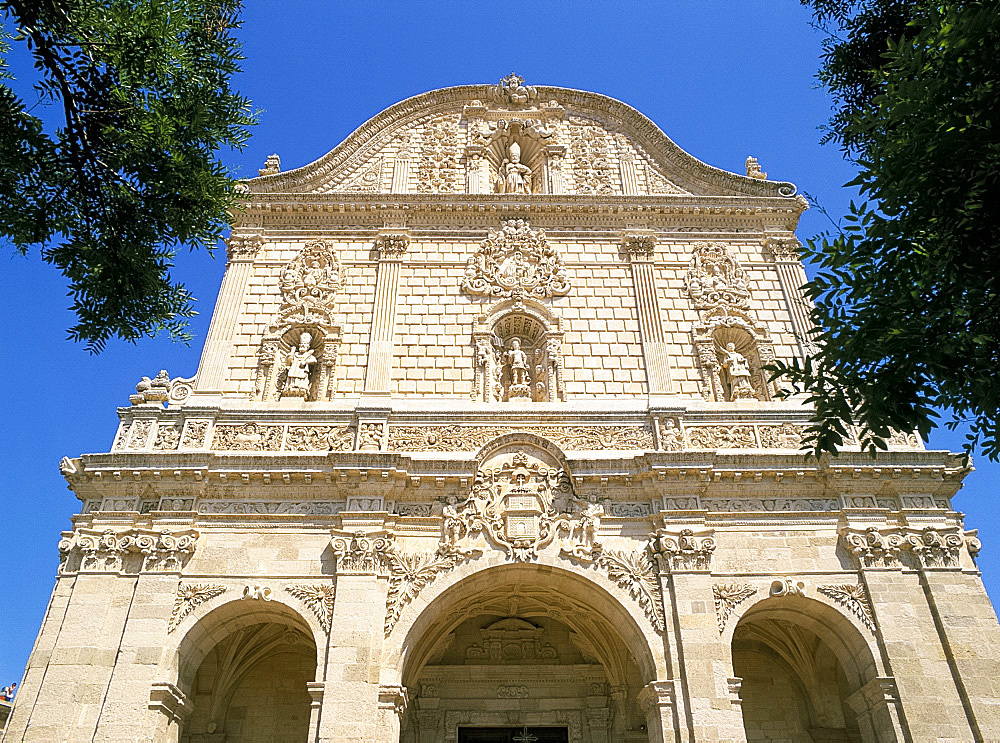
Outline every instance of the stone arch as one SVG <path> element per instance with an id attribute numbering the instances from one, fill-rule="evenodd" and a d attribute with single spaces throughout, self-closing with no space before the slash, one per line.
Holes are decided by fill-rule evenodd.
<path id="1" fill-rule="evenodd" d="M 419 700 L 440 692 L 441 698 L 434 735 L 454 742 L 458 725 L 568 725 L 569 741 L 580 740 L 580 726 L 602 731 L 594 740 L 618 740 L 627 730 L 640 731 L 647 721 L 638 707 L 641 690 L 655 680 L 671 677 L 663 651 L 663 641 L 637 602 L 595 568 L 575 569 L 564 559 L 547 552 L 531 563 L 505 562 L 499 554 L 470 561 L 439 577 L 405 608 L 383 647 L 382 688 L 406 687 L 412 713 L 403 720 L 403 741 L 416 740 L 414 726 L 428 734 L 431 714 L 418 721 L 417 711 L 428 707 Z M 498 688 L 491 687 L 479 714 L 447 709 L 446 693 L 427 681 L 440 676 L 441 664 L 450 669 L 462 637 L 514 629 L 525 635 L 543 631 L 569 639 L 567 644 L 540 642 L 551 663 L 570 663 L 560 669 L 571 672 L 576 683 L 586 679 L 594 710 L 569 704 L 560 712 L 538 703 L 532 680 L 532 664 L 543 664 L 541 651 L 518 667 L 518 674 L 529 668 L 522 681 L 504 682 L 502 653 L 477 650 L 479 660 L 464 660 L 466 664 L 500 663 L 497 667 L 483 666 L 470 679 L 491 679 Z M 543 678 L 553 679 L 561 667 L 544 665 Z M 517 694 L 530 695 L 533 699 L 520 708 Z M 499 697 L 507 700 L 499 712 L 495 700 Z M 461 660 L 455 673 L 462 674 Z"/>
<path id="2" fill-rule="evenodd" d="M 475 348 L 474 377 L 472 397 L 476 401 L 493 402 L 517 400 L 536 401 L 559 401 L 565 399 L 561 348 L 563 336 L 562 322 L 557 315 L 538 301 L 524 298 L 500 301 L 476 319 L 473 331 L 473 341 Z M 519 350 L 525 355 L 521 361 L 516 361 L 512 354 Z M 519 372 L 514 368 L 524 366 Z"/>
<path id="3" fill-rule="evenodd" d="M 825 600 L 792 593 L 780 596 L 763 594 L 744 604 L 722 638 L 731 647 L 734 677 L 742 680 L 740 693 L 748 743 L 764 739 L 760 721 L 766 717 L 770 735 L 817 740 L 872 743 L 897 740 L 897 712 L 881 697 L 875 701 L 870 691 L 888 681 L 873 633 L 857 617 L 849 615 Z"/>
<path id="4" fill-rule="evenodd" d="M 177 688 L 189 701 L 180 732 L 180 741 L 209 740 L 213 734 L 223 734 L 228 741 L 245 743 L 268 739 L 267 726 L 306 733 L 314 725 L 310 683 L 316 682 L 326 638 L 316 622 L 280 600 L 244 599 L 233 598 L 213 608 L 194 622 L 178 641 L 171 657 Z M 262 715 L 265 725 L 255 718 Z"/>

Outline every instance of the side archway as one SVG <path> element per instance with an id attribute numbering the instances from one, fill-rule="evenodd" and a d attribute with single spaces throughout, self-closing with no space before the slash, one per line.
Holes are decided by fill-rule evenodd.
<path id="1" fill-rule="evenodd" d="M 866 637 L 867 628 L 823 601 L 799 595 L 764 597 L 746 608 L 731 632 L 734 677 L 742 679 L 740 691 L 747 742 L 752 743 L 781 739 L 853 743 L 880 743 L 899 740 L 898 711 L 882 698 L 875 699 L 870 691 L 887 681 L 873 637 Z"/>
<path id="2" fill-rule="evenodd" d="M 313 712 L 315 708 L 309 686 L 317 677 L 318 636 L 308 620 L 289 606 L 279 601 L 246 601 L 235 599 L 216 607 L 203 616 L 184 634 L 175 651 L 176 686 L 187 699 L 188 707 L 179 735 L 180 742 L 218 740 L 228 743 L 255 743 L 283 739 L 304 740 L 315 725 Z"/>

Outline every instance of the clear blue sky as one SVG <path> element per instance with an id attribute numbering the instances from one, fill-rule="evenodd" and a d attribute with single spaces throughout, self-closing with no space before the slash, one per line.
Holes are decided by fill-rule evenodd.
<path id="1" fill-rule="evenodd" d="M 279 152 L 284 170 L 311 162 L 335 146 L 360 124 L 395 102 L 430 89 L 459 84 L 492 83 L 513 70 L 531 82 L 597 91 L 624 101 L 651 118 L 682 148 L 712 165 L 741 173 L 746 155 L 755 155 L 772 178 L 792 181 L 836 214 L 844 212 L 849 196 L 841 187 L 853 174 L 834 146 L 820 146 L 817 128 L 829 114 L 829 99 L 815 84 L 820 38 L 808 25 L 809 16 L 794 0 L 612 3 L 337 2 L 249 0 L 241 34 L 247 59 L 237 85 L 264 113 L 245 152 L 224 154 L 236 176 L 254 176 L 269 152 Z M 0 365 L 6 425 L 0 431 L 0 451 L 5 453 L 3 511 L 0 532 L 4 569 L 0 576 L 0 686 L 19 680 L 46 608 L 58 562 L 56 544 L 79 505 L 57 470 L 60 457 L 108 450 L 116 429 L 116 406 L 126 406 L 137 379 L 166 367 L 174 377 L 194 374 L 224 267 L 224 251 L 179 255 L 175 274 L 200 298 L 191 348 L 159 338 L 133 345 L 113 344 L 98 358 L 65 340 L 65 331 L 72 323 L 62 277 L 34 256 L 24 260 L 3 246 L 3 319 L 0 328 L 6 363 Z M 979 564 L 994 600 L 1000 597 L 1000 521 L 990 499 L 1000 478 L 1000 466 L 981 461 L 954 503 L 968 515 L 967 527 L 980 529 L 985 545 Z M 815 208 L 804 215 L 798 233 L 804 238 L 828 227 Z M 932 448 L 960 448 L 962 435 L 943 432 L 931 437 Z M 14 72 L 24 68 L 24 57 L 14 54 Z"/>

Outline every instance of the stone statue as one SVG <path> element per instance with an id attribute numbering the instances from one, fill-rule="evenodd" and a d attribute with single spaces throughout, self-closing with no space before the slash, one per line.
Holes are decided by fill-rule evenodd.
<path id="1" fill-rule="evenodd" d="M 517 142 L 512 142 L 508 148 L 508 157 L 503 160 L 500 167 L 500 174 L 497 180 L 496 189 L 497 193 L 518 194 L 531 194 L 531 180 L 532 170 L 520 162 L 521 149 Z"/>
<path id="2" fill-rule="evenodd" d="M 600 548 L 601 544 L 598 538 L 601 520 L 605 512 L 602 504 L 598 502 L 596 493 L 591 493 L 586 501 L 579 499 L 574 499 L 580 508 L 579 517 L 579 544 L 591 549 Z"/>
<path id="3" fill-rule="evenodd" d="M 751 178 L 763 180 L 767 180 L 767 173 L 763 172 L 758 160 L 752 156 L 748 156 L 746 160 L 746 175 Z"/>
<path id="4" fill-rule="evenodd" d="M 461 538 L 465 530 L 465 522 L 459 513 L 457 505 L 458 501 L 456 496 L 450 494 L 442 510 L 444 519 L 443 524 L 443 542 L 446 544 L 454 544 Z"/>
<path id="5" fill-rule="evenodd" d="M 730 381 L 730 401 L 741 399 L 752 399 L 756 397 L 750 381 L 751 377 L 749 363 L 745 356 L 735 350 L 735 344 L 731 342 L 726 344 L 724 352 L 725 357 L 722 363 L 728 374 Z"/>
<path id="6" fill-rule="evenodd" d="M 317 359 L 311 347 L 312 335 L 305 331 L 300 337 L 298 347 L 293 349 L 286 355 L 287 373 L 286 382 L 281 396 L 307 397 L 310 389 L 310 373 L 313 365 L 317 363 Z"/>
<path id="7" fill-rule="evenodd" d="M 678 451 L 684 449 L 683 434 L 673 418 L 666 418 L 663 422 L 660 432 L 661 448 L 666 451 Z"/>
<path id="8" fill-rule="evenodd" d="M 527 354 L 521 349 L 519 339 L 512 339 L 511 349 L 506 352 L 510 374 L 510 386 L 513 391 L 514 386 L 521 387 L 527 387 L 528 359 Z"/>

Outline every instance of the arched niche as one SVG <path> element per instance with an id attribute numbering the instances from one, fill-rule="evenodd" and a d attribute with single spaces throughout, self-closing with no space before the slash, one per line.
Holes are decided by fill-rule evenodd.
<path id="1" fill-rule="evenodd" d="M 707 313 L 695 326 L 693 332 L 695 349 L 700 363 L 702 396 L 709 401 L 737 401 L 744 399 L 767 401 L 773 399 L 776 389 L 775 384 L 768 382 L 768 374 L 763 368 L 774 361 L 773 344 L 766 329 L 756 324 L 747 313 L 725 308 Z"/>
<path id="2" fill-rule="evenodd" d="M 513 117 L 489 122 L 475 119 L 470 126 L 470 143 L 467 152 L 473 177 L 469 185 L 470 192 L 491 192 L 523 195 L 549 192 L 549 186 L 546 174 L 550 158 L 561 156 L 565 148 L 552 141 L 554 133 L 537 122 Z"/>
<path id="3" fill-rule="evenodd" d="M 263 338 L 259 347 L 254 399 L 262 401 L 289 398 L 302 399 L 310 401 L 331 399 L 334 385 L 334 373 L 341 336 L 341 327 L 315 324 L 302 324 L 285 327 L 274 328 Z"/>
<path id="4" fill-rule="evenodd" d="M 308 685 L 317 679 L 317 631 L 301 614 L 279 601 L 233 600 L 211 610 L 189 629 L 178 644 L 174 660 L 177 688 L 185 695 L 188 707 L 180 729 L 180 743 L 255 743 L 279 739 L 306 739 L 311 728 L 312 699 Z"/>
<path id="5" fill-rule="evenodd" d="M 474 364 L 475 372 L 471 397 L 476 401 L 489 402 L 549 402 L 565 400 L 561 350 L 563 335 L 560 319 L 537 301 L 522 299 L 512 299 L 497 304 L 487 313 L 477 318 L 473 332 L 475 355 Z"/>
<path id="6" fill-rule="evenodd" d="M 411 702 L 402 721 L 401 742 L 440 740 L 455 743 L 461 726 L 565 726 L 570 742 L 632 740 L 644 734 L 647 718 L 639 703 L 640 691 L 665 671 L 661 638 L 642 628 L 643 619 L 625 606 L 631 600 L 610 583 L 604 585 L 597 574 L 584 574 L 544 562 L 529 564 L 502 564 L 482 568 L 470 562 L 455 571 L 455 580 L 441 591 L 428 590 L 429 598 L 414 603 L 388 638 L 383 661 L 383 682 L 405 685 Z"/>
<path id="7" fill-rule="evenodd" d="M 769 597 L 750 606 L 732 629 L 733 676 L 741 680 L 740 692 L 747 742 L 752 743 L 782 739 L 835 743 L 881 743 L 898 740 L 897 712 L 884 698 L 876 699 L 870 690 L 891 680 L 883 676 L 873 647 L 854 621 L 824 602 L 800 596 Z"/>

